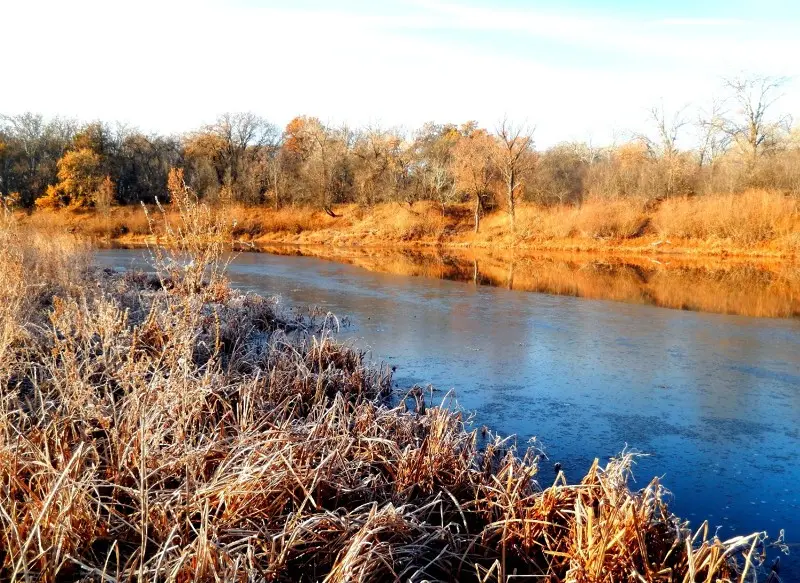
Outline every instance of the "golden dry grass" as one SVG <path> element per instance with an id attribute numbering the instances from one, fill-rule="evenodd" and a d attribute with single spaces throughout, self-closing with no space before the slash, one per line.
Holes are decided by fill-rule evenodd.
<path id="1" fill-rule="evenodd" d="M 26 335 L 25 324 L 37 306 L 55 293 L 61 291 L 69 291 L 85 283 L 84 275 L 89 262 L 88 246 L 85 241 L 65 233 L 43 231 L 22 227 L 7 213 L 0 211 L 0 363 L 11 345 Z"/>
<path id="2" fill-rule="evenodd" d="M 508 215 L 502 209 L 483 217 L 479 233 L 474 235 L 471 210 L 468 205 L 451 205 L 444 217 L 439 206 L 424 202 L 411 206 L 394 203 L 381 205 L 365 210 L 350 205 L 337 209 L 341 217 L 306 227 L 296 233 L 270 233 L 254 238 L 262 243 L 277 242 L 304 244 L 358 245 L 362 246 L 409 245 L 469 246 L 505 249 L 512 248 L 585 251 L 590 250 L 616 250 L 652 254 L 669 253 L 769 255 L 794 256 L 800 248 L 800 207 L 797 199 L 773 191 L 750 191 L 736 195 L 721 195 L 668 200 L 656 206 L 637 199 L 590 200 L 579 206 L 542 207 L 534 205 L 520 205 L 517 210 L 516 229 L 512 232 Z M 272 219 L 268 212 L 261 220 L 268 225 Z"/>
<path id="3" fill-rule="evenodd" d="M 474 234 L 471 205 L 450 205 L 444 215 L 438 205 L 424 201 L 413 204 L 385 203 L 364 209 L 352 204 L 335 206 L 336 218 L 316 209 L 305 207 L 287 207 L 277 211 L 265 207 L 223 206 L 215 209 L 221 220 L 230 226 L 235 239 L 248 242 L 366 246 L 438 246 L 510 249 L 623 252 L 645 254 L 691 254 L 795 257 L 800 249 L 800 203 L 798 199 L 773 191 L 752 190 L 741 194 L 711 195 L 667 200 L 655 204 L 636 199 L 590 199 L 580 206 L 543 207 L 521 203 L 517 210 L 516 230 L 512 231 L 508 215 L 500 209 L 483 217 L 479 233 Z M 126 243 L 144 242 L 150 235 L 150 229 L 140 208 L 114 208 L 106 215 L 87 211 L 39 211 L 23 218 L 24 223 L 51 230 L 81 233 L 95 239 L 114 239 Z"/>
<path id="4" fill-rule="evenodd" d="M 162 228 L 182 253 L 194 253 L 193 261 L 178 253 L 157 255 L 153 275 L 94 273 L 68 249 L 41 247 L 13 235 L 16 224 L 4 222 L 3 298 L 28 305 L 24 319 L 3 311 L 4 325 L 13 328 L 0 359 L 0 581 L 359 581 L 412 580 L 506 581 L 509 574 L 544 576 L 551 582 L 734 581 L 752 573 L 763 534 L 719 541 L 704 524 L 696 531 L 669 513 L 658 479 L 637 492 L 628 488 L 632 457 L 624 454 L 604 467 L 594 464 L 579 484 L 566 484 L 561 473 L 554 484 L 543 488 L 537 482 L 537 451 L 517 452 L 513 441 L 490 436 L 483 445 L 455 410 L 425 406 L 417 393 L 414 407 L 390 404 L 391 373 L 364 361 L 363 354 L 330 338 L 327 314 L 320 321 L 279 312 L 273 299 L 237 293 L 226 286 L 221 268 L 220 227 L 208 210 L 188 197 L 175 208 L 178 217 Z M 52 293 L 26 294 L 29 281 L 18 282 L 23 266 L 30 267 Z M 63 280 L 62 266 L 76 265 Z"/>
<path id="5" fill-rule="evenodd" d="M 590 201 L 579 207 L 559 207 L 545 208 L 533 206 L 521 207 L 517 222 L 517 230 L 523 239 L 542 239 L 546 240 L 575 238 L 582 239 L 626 239 L 642 233 L 647 220 L 642 203 L 635 200 Z"/>
<path id="6" fill-rule="evenodd" d="M 334 218 L 328 215 L 323 211 L 305 207 L 286 207 L 276 211 L 272 209 L 255 207 L 235 206 L 229 206 L 222 212 L 227 220 L 235 225 L 233 233 L 235 237 L 247 240 L 257 238 L 270 233 L 293 235 L 297 235 L 306 231 L 316 231 L 328 228 L 334 224 Z"/>
<path id="7" fill-rule="evenodd" d="M 719 240 L 731 241 L 741 246 L 753 246 L 769 243 L 793 250 L 800 249 L 800 199 L 771 191 L 753 190 L 734 196 L 712 195 L 701 197 L 676 199 L 664 201 L 653 217 L 653 226 L 660 236 L 708 241 Z"/>
<path id="8" fill-rule="evenodd" d="M 22 223 L 44 232 L 66 232 L 79 234 L 94 239 L 137 237 L 144 237 L 150 234 L 149 225 L 141 207 L 133 206 L 129 207 L 114 207 L 106 214 L 87 209 L 38 210 L 31 215 L 23 215 L 18 218 Z"/>

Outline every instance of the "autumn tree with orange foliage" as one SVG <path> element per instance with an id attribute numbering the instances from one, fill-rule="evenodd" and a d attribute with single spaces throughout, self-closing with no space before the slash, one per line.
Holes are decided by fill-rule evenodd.
<path id="1" fill-rule="evenodd" d="M 453 149 L 452 169 L 455 180 L 456 187 L 469 195 L 474 201 L 474 232 L 479 232 L 480 219 L 491 199 L 493 191 L 497 185 L 499 175 L 495 161 L 497 145 L 494 138 L 484 129 L 475 129 L 475 125 L 469 124 L 462 131 L 462 135 Z"/>
<path id="2" fill-rule="evenodd" d="M 49 187 L 45 196 L 36 201 L 39 208 L 57 208 L 61 206 L 84 207 L 92 206 L 96 201 L 96 194 L 104 179 L 100 156 L 87 147 L 67 152 L 58 162 L 58 183 Z"/>

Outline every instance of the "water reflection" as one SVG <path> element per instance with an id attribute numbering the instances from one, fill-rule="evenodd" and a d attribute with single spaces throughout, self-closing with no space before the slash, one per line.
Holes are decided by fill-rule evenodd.
<path id="1" fill-rule="evenodd" d="M 377 272 L 461 281 L 510 289 L 586 298 L 609 300 L 686 310 L 774 318 L 800 317 L 800 265 L 791 262 L 718 259 L 620 257 L 591 255 L 498 253 L 479 250 L 435 249 L 390 249 L 276 245 L 260 248 L 272 254 L 310 256 L 346 263 Z"/>

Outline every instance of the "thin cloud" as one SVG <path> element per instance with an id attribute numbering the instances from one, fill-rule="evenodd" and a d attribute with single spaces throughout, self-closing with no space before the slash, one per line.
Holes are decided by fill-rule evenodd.
<path id="1" fill-rule="evenodd" d="M 469 31 L 520 33 L 536 38 L 593 50 L 606 50 L 625 55 L 634 55 L 639 59 L 649 56 L 672 60 L 680 59 L 728 67 L 728 63 L 736 62 L 737 68 L 768 65 L 776 69 L 785 69 L 795 65 L 794 55 L 800 52 L 800 38 L 794 33 L 797 23 L 764 21 L 757 29 L 743 29 L 744 20 L 729 18 L 670 18 L 643 20 L 589 16 L 566 11 L 562 13 L 528 9 L 518 10 L 469 6 L 436 0 L 411 0 L 410 4 L 421 9 L 443 29 Z"/>
<path id="2" fill-rule="evenodd" d="M 729 18 L 665 18 L 652 21 L 656 24 L 668 26 L 710 27 L 736 27 L 748 24 L 746 20 Z"/>

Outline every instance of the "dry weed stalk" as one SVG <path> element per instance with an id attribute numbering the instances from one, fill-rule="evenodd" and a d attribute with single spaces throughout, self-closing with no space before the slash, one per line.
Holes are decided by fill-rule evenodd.
<path id="1" fill-rule="evenodd" d="M 226 247 L 231 244 L 231 227 L 210 206 L 200 201 L 196 194 L 185 183 L 182 169 L 172 168 L 169 173 L 168 185 L 173 213 L 168 213 L 161 204 L 157 204 L 162 219 L 163 241 L 166 245 L 160 244 L 149 246 L 157 272 L 162 278 L 162 283 L 185 286 L 184 291 L 191 294 L 205 290 L 217 291 L 225 285 L 224 273 L 228 262 L 224 260 Z M 149 214 L 147 208 L 142 206 L 148 218 L 151 233 L 156 234 L 155 222 Z"/>

